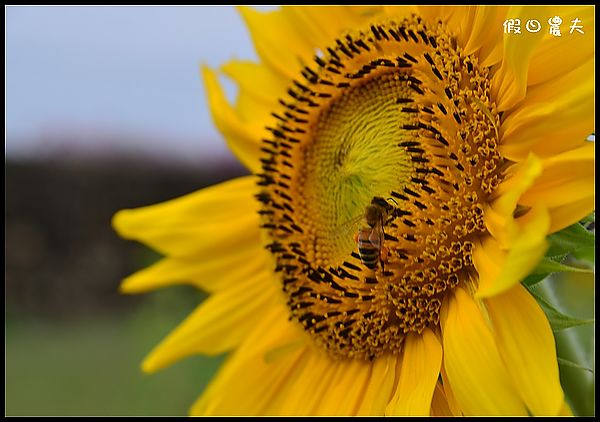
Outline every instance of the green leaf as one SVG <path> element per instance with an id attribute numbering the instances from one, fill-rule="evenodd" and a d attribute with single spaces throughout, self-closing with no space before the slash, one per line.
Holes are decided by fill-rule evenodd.
<path id="1" fill-rule="evenodd" d="M 581 268 L 568 265 L 562 263 L 547 257 L 544 257 L 540 262 L 536 268 L 532 272 L 532 274 L 548 274 L 554 272 L 580 272 L 589 273 L 594 272 L 589 268 Z"/>
<path id="2" fill-rule="evenodd" d="M 572 253 L 575 258 L 588 263 L 595 264 L 595 247 L 584 247 L 582 248 L 577 250 Z"/>
<path id="3" fill-rule="evenodd" d="M 585 217 L 585 218 L 581 220 L 581 223 L 585 225 L 586 224 L 593 222 L 595 222 L 595 211 L 589 215 Z"/>
<path id="4" fill-rule="evenodd" d="M 594 371 L 590 368 L 581 365 L 566 359 L 559 357 L 557 357 L 558 364 L 564 366 L 579 369 L 593 373 Z"/>
<path id="5" fill-rule="evenodd" d="M 577 223 L 549 236 L 550 247 L 546 253 L 546 257 L 551 257 L 560 260 L 570 253 L 585 248 L 595 248 L 595 235 L 587 230 L 581 225 L 581 224 Z"/>
<path id="6" fill-rule="evenodd" d="M 521 282 L 527 287 L 528 288 L 529 288 L 544 280 L 548 274 L 540 273 L 533 273 L 529 275 Z"/>
<path id="7" fill-rule="evenodd" d="M 572 327 L 594 323 L 595 319 L 579 319 L 565 314 L 558 310 L 552 305 L 542 298 L 531 289 L 529 289 L 530 292 L 543 309 L 554 332 L 560 331 Z"/>

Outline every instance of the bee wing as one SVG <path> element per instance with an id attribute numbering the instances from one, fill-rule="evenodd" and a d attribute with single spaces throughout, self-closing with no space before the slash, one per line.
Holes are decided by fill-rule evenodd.
<path id="1" fill-rule="evenodd" d="M 333 230 L 333 234 L 328 238 L 338 238 L 346 235 L 352 231 L 357 229 L 359 223 L 363 217 L 363 213 L 338 226 Z"/>
<path id="2" fill-rule="evenodd" d="M 383 229 L 381 225 L 376 225 L 376 226 L 371 232 L 369 236 L 369 241 L 372 245 L 378 249 L 380 249 L 383 237 Z"/>

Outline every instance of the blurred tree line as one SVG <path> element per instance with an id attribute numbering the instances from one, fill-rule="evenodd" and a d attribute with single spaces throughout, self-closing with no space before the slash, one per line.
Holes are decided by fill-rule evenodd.
<path id="1" fill-rule="evenodd" d="M 138 161 L 124 159 L 96 161 L 92 159 L 63 161 L 56 160 L 20 162 L 7 161 L 5 167 L 6 182 L 5 237 L 5 286 L 7 317 L 31 316 L 45 318 L 74 318 L 78 315 L 125 309 L 137 298 L 119 296 L 117 289 L 121 279 L 147 264 L 140 255 L 144 249 L 137 244 L 119 238 L 111 227 L 111 217 L 121 208 L 132 208 L 161 202 L 246 173 L 245 169 L 231 159 L 193 167 L 189 165 L 168 165 L 164 162 Z"/>

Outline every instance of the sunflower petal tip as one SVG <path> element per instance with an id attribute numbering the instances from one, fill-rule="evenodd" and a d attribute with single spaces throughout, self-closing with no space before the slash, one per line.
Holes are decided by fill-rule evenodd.
<path id="1" fill-rule="evenodd" d="M 200 69 L 203 71 L 201 72 L 211 73 L 213 72 L 213 68 L 206 62 L 201 62 L 200 65 Z"/>
<path id="2" fill-rule="evenodd" d="M 145 358 L 141 365 L 141 370 L 146 374 L 151 374 L 157 372 L 162 367 L 154 356 L 154 353 L 152 353 L 147 357 Z"/>
<path id="3" fill-rule="evenodd" d="M 242 18 L 247 19 L 249 14 L 253 12 L 255 10 L 252 10 L 249 6 L 241 5 L 237 5 L 236 8 L 238 12 L 242 17 Z"/>
<path id="4" fill-rule="evenodd" d="M 216 77 L 214 69 L 212 69 L 209 65 L 205 63 L 201 63 L 200 66 L 200 72 L 206 86 L 207 84 L 207 86 L 212 82 L 213 82 Z"/>
<path id="5" fill-rule="evenodd" d="M 201 64 L 201 74 L 206 91 L 209 104 L 211 111 L 213 114 L 217 112 L 222 113 L 222 110 L 219 112 L 217 103 L 227 102 L 218 76 L 217 70 L 206 64 Z"/>
<path id="6" fill-rule="evenodd" d="M 121 284 L 119 285 L 118 290 L 120 294 L 135 294 L 140 293 L 140 289 L 136 287 L 136 283 L 134 283 L 134 279 L 131 275 L 122 280 Z"/>
<path id="7" fill-rule="evenodd" d="M 132 211 L 128 209 L 124 209 L 115 213 L 112 218 L 111 223 L 114 230 L 122 237 L 129 237 L 131 234 L 130 228 Z"/>

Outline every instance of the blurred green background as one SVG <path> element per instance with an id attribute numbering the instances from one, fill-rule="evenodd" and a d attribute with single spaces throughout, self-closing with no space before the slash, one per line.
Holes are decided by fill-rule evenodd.
<path id="1" fill-rule="evenodd" d="M 560 330 L 555 330 L 555 336 L 561 383 L 567 402 L 575 416 L 595 416 L 595 323 L 589 323 Z M 595 316 L 595 272 L 589 273 L 556 273 L 549 276 L 532 290 L 562 313 L 579 320 L 593 320 Z M 594 267 L 591 263 L 581 261 L 567 260 L 573 265 L 583 268 Z"/>
<path id="2" fill-rule="evenodd" d="M 232 159 L 217 161 L 200 169 L 183 166 L 169 166 L 154 162 L 118 160 L 78 161 L 6 162 L 6 169 L 6 380 L 6 415 L 184 415 L 223 360 L 223 356 L 213 357 L 194 356 L 152 375 L 143 374 L 139 367 L 145 355 L 195 308 L 203 298 L 203 293 L 188 286 L 177 286 L 138 296 L 119 295 L 117 286 L 123 277 L 156 260 L 158 256 L 139 244 L 121 239 L 111 230 L 110 219 L 118 209 L 157 203 L 245 173 Z"/>

